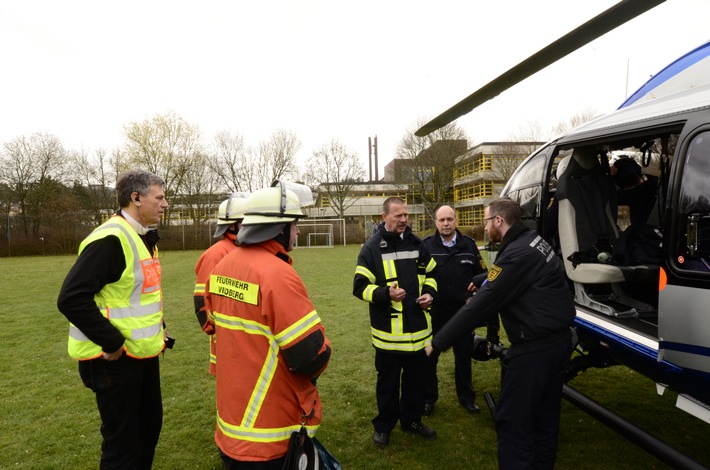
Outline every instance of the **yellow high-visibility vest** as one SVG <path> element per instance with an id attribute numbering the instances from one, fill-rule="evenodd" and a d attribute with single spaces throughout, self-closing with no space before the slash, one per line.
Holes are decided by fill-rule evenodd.
<path id="1" fill-rule="evenodd" d="M 104 286 L 102 290 L 94 296 L 94 300 L 104 316 L 121 332 L 125 339 L 124 346 L 127 355 L 137 358 L 145 358 L 157 356 L 164 348 L 161 278 L 161 269 L 158 256 L 152 257 L 144 243 L 134 229 L 123 217 L 114 216 L 93 231 L 80 245 L 79 254 L 92 242 L 110 235 L 116 236 L 120 240 L 125 258 L 126 269 L 118 281 Z M 74 359 L 85 360 L 100 357 L 103 353 L 101 347 L 90 340 L 75 326 L 70 322 L 68 348 L 69 355 Z"/>

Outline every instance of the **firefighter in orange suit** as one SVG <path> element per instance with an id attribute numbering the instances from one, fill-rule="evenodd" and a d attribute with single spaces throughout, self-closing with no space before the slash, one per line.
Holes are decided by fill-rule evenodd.
<path id="1" fill-rule="evenodd" d="M 205 294 L 205 285 L 214 267 L 219 261 L 236 247 L 236 237 L 242 221 L 246 207 L 246 193 L 233 193 L 230 197 L 221 203 L 218 209 L 218 220 L 214 238 L 222 238 L 202 253 L 195 267 L 196 279 L 194 291 L 194 304 L 196 317 L 202 329 L 210 337 L 210 363 L 209 370 L 210 374 L 215 375 L 216 369 L 215 341 L 216 341 L 214 322 L 210 313 L 205 306 L 204 298 Z"/>
<path id="2" fill-rule="evenodd" d="M 237 236 L 239 246 L 220 261 L 214 269 L 207 284 L 206 304 L 212 313 L 218 338 L 216 386 L 217 420 L 215 438 L 225 469 L 281 469 L 291 433 L 305 426 L 312 437 L 321 423 L 321 402 L 314 382 L 328 365 L 331 349 L 319 316 L 308 296 L 304 284 L 294 269 L 289 255 L 299 231 L 297 220 L 304 216 L 297 194 L 284 183 L 276 182 L 274 186 L 254 192 L 248 199 L 244 220 Z"/>

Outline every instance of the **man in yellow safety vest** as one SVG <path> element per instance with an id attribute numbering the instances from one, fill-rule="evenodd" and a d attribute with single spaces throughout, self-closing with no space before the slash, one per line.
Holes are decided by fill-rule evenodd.
<path id="1" fill-rule="evenodd" d="M 139 168 L 120 174 L 115 185 L 120 211 L 93 231 L 80 245 L 78 258 L 64 280 L 57 302 L 58 308 L 70 321 L 68 349 L 71 357 L 79 361 L 79 374 L 84 384 L 94 392 L 102 421 L 101 430 L 103 439 L 100 469 L 147 469 L 151 468 L 162 425 L 162 402 L 158 356 L 166 346 L 162 306 L 161 271 L 157 248 L 157 231 L 152 229 L 160 220 L 168 204 L 165 197 L 163 179 Z"/>

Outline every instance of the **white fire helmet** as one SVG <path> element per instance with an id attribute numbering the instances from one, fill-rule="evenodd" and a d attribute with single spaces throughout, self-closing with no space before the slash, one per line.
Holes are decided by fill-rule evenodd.
<path id="1" fill-rule="evenodd" d="M 313 203 L 312 191 L 306 186 L 301 184 L 275 180 L 271 187 L 261 189 L 252 193 L 248 200 L 244 218 L 238 237 L 238 243 L 243 244 L 259 243 L 273 238 L 281 232 L 286 225 L 306 216 L 301 208 Z"/>
<path id="2" fill-rule="evenodd" d="M 214 238 L 218 238 L 224 235 L 229 225 L 238 223 L 245 215 L 245 211 L 247 207 L 247 199 L 250 193 L 239 192 L 235 192 L 227 199 L 220 203 L 218 214 L 217 228 L 214 234 Z"/>

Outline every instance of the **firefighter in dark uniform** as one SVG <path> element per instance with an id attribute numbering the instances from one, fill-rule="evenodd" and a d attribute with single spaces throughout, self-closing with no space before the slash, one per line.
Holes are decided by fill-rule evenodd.
<path id="1" fill-rule="evenodd" d="M 505 373 L 502 378 L 500 397 L 495 408 L 495 420 L 498 439 L 498 464 L 502 470 L 526 468 L 553 469 L 555 464 L 563 383 L 572 350 L 572 337 L 571 326 L 575 313 L 573 298 L 565 278 L 561 262 L 547 242 L 520 222 L 520 207 L 517 202 L 507 198 L 494 199 L 485 210 L 485 229 L 492 243 L 502 242 L 495 263 L 490 267 L 487 279 L 475 295 L 444 327 L 426 348 L 427 354 L 435 354 L 448 348 L 461 336 L 484 324 L 498 311 L 511 345 L 504 360 Z"/>
<path id="2" fill-rule="evenodd" d="M 436 262 L 437 295 L 430 310 L 434 335 L 441 329 L 466 302 L 485 279 L 487 270 L 474 239 L 461 234 L 457 227 L 457 221 L 454 210 L 449 206 L 445 205 L 438 208 L 435 214 L 437 232 L 422 241 Z M 461 336 L 453 345 L 455 387 L 459 402 L 470 414 L 477 414 L 480 410 L 476 403 L 476 392 L 472 382 L 471 352 L 470 347 L 472 343 L 471 335 Z M 433 413 L 434 405 L 438 399 L 438 385 L 437 372 L 438 354 L 430 358 L 430 365 L 425 406 L 425 416 Z M 487 339 L 493 344 L 498 344 L 499 319 L 495 315 L 488 326 Z"/>
<path id="3" fill-rule="evenodd" d="M 376 233 L 364 244 L 358 257 L 352 292 L 358 298 L 369 303 L 372 343 L 375 349 L 375 365 L 377 372 L 376 390 L 378 414 L 372 421 L 375 430 L 372 440 L 375 447 L 384 449 L 388 444 L 391 431 L 399 420 L 402 431 L 419 435 L 426 439 L 436 439 L 436 431 L 420 422 L 424 409 L 426 385 L 426 370 L 429 361 L 424 352 L 425 345 L 431 340 L 431 320 L 428 311 L 436 291 L 435 264 L 424 246 L 408 225 L 407 204 L 400 197 L 390 197 L 383 204 L 383 222 Z"/>

